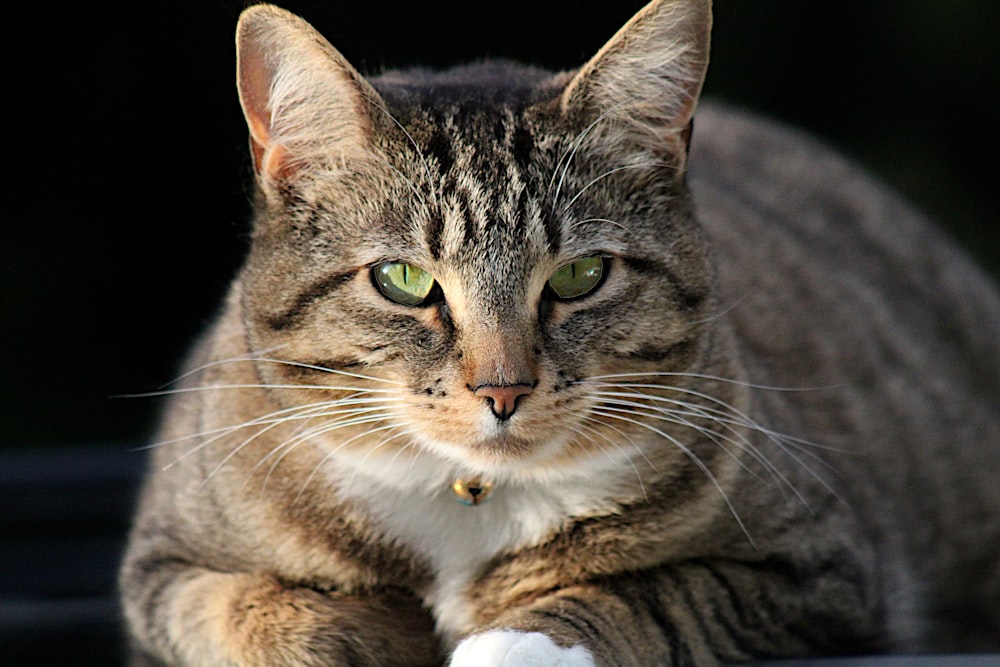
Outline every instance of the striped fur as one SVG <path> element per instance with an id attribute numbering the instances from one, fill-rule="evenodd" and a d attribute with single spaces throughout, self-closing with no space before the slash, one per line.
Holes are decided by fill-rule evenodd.
<path id="1" fill-rule="evenodd" d="M 121 574 L 124 611 L 140 654 L 175 665 L 441 665 L 457 667 L 710 665 L 753 658 L 895 650 L 993 649 L 1000 634 L 1000 496 L 993 472 L 1000 469 L 1000 300 L 994 287 L 905 204 L 811 139 L 711 104 L 692 119 L 708 59 L 709 0 L 654 0 L 576 73 L 553 73 L 500 61 L 436 72 L 409 70 L 366 79 L 304 21 L 270 5 L 248 8 L 238 25 L 238 81 L 258 183 L 252 248 L 218 319 L 203 337 L 171 395 Z M 430 272 L 436 283 L 424 306 L 396 304 L 379 291 L 373 267 L 401 261 Z M 559 268 L 590 256 L 603 258 L 600 283 L 580 299 L 559 300 L 546 282 Z M 475 479 L 494 484 L 486 503 L 465 507 L 449 491 L 453 481 Z"/>

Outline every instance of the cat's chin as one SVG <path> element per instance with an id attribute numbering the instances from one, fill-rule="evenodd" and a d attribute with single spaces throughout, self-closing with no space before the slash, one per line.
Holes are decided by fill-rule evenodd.
<path id="1" fill-rule="evenodd" d="M 505 433 L 488 437 L 483 437 L 473 442 L 458 443 L 450 442 L 437 442 L 427 443 L 429 448 L 469 469 L 504 477 L 509 475 L 541 468 L 559 458 L 565 447 L 562 439 L 550 440 L 528 439 Z"/>
<path id="2" fill-rule="evenodd" d="M 498 437 L 489 438 L 464 449 L 471 450 L 473 456 L 484 458 L 502 465 L 516 462 L 527 461 L 537 458 L 541 450 L 547 449 L 546 445 L 535 442 L 530 442 L 525 439 L 505 434 Z"/>

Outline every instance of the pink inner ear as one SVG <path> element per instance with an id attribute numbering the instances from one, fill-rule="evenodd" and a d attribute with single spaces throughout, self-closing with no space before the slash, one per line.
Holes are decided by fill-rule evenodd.
<path id="1" fill-rule="evenodd" d="M 283 146 L 272 143 L 271 133 L 270 89 L 274 73 L 255 44 L 246 44 L 245 48 L 241 50 L 239 64 L 239 86 L 241 101 L 251 137 L 251 150 L 255 169 L 258 173 L 279 181 L 283 176 L 287 176 L 288 152 Z"/>

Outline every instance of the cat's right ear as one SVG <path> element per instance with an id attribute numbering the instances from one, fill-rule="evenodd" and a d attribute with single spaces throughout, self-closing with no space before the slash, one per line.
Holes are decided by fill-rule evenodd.
<path id="1" fill-rule="evenodd" d="M 295 15 L 272 5 L 256 5 L 245 10 L 240 17 L 237 29 L 237 80 L 240 102 L 248 125 L 255 170 L 265 189 L 278 188 L 312 169 L 339 169 L 351 161 L 365 159 L 372 129 L 370 110 L 372 104 L 380 104 L 379 96 L 355 69 L 310 25 Z"/>
<path id="2" fill-rule="evenodd" d="M 712 20 L 710 0 L 653 0 L 633 17 L 574 77 L 564 91 L 561 101 L 563 112 L 614 153 L 620 153 L 629 147 L 643 149 L 672 165 L 680 175 L 684 172 L 692 119 L 706 73 Z"/>

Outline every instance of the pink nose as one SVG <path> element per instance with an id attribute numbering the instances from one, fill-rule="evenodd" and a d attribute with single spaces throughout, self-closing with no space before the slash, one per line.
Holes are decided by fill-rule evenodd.
<path id="1" fill-rule="evenodd" d="M 518 401 L 521 397 L 532 393 L 533 387 L 528 384 L 515 384 L 513 385 L 482 385 L 474 389 L 474 394 L 485 399 L 494 415 L 502 421 L 509 419 L 514 413 L 517 407 Z"/>

